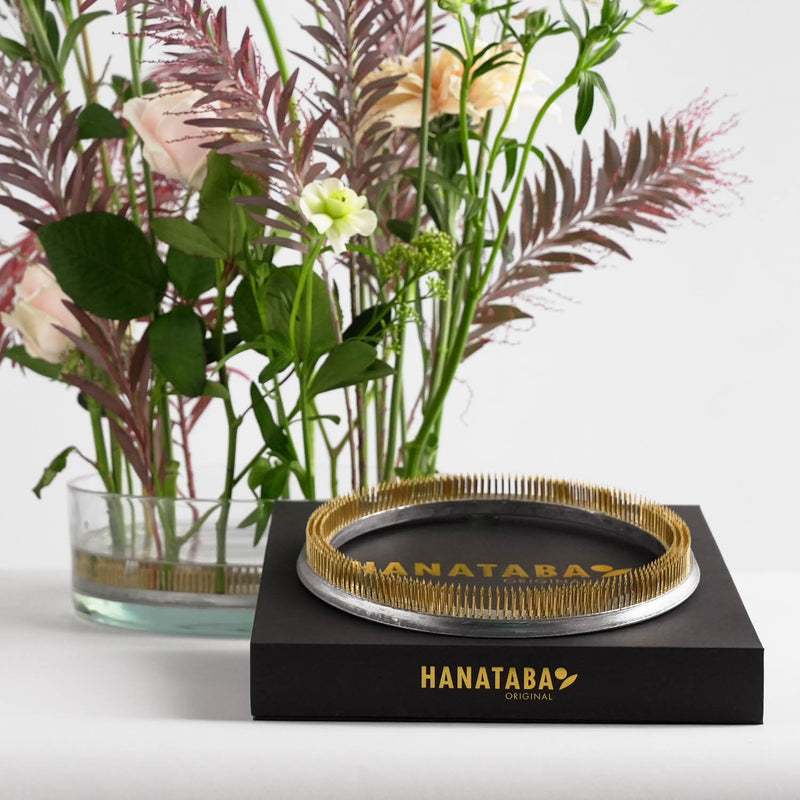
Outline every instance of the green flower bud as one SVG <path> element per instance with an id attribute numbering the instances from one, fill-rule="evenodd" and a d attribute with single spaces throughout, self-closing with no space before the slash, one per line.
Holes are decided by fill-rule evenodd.
<path id="1" fill-rule="evenodd" d="M 549 17 L 546 8 L 531 12 L 525 17 L 525 35 L 537 37 L 546 30 L 550 23 Z"/>
<path id="2" fill-rule="evenodd" d="M 464 5 L 471 5 L 473 0 L 438 0 L 438 4 L 441 9 L 447 12 L 450 12 L 458 14 L 462 12 Z"/>
<path id="3" fill-rule="evenodd" d="M 668 13 L 677 7 L 678 4 L 667 0 L 642 0 L 642 5 L 647 9 L 653 11 L 654 14 L 661 15 Z"/>

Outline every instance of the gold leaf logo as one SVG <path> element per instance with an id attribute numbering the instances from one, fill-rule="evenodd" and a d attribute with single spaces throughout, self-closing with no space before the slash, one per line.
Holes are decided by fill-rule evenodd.
<path id="1" fill-rule="evenodd" d="M 559 686 L 559 691 L 566 689 L 576 681 L 578 677 L 577 673 L 570 675 L 565 667 L 559 667 L 554 671 L 555 678 L 561 682 Z"/>

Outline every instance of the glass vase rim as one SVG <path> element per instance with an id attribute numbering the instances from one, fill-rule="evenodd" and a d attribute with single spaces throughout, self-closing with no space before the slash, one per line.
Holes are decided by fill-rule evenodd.
<path id="1" fill-rule="evenodd" d="M 149 495 L 142 493 L 108 491 L 101 483 L 99 489 L 86 485 L 93 481 L 102 481 L 101 477 L 96 473 L 85 473 L 67 480 L 67 489 L 69 493 L 79 494 L 101 498 L 123 498 L 127 500 L 141 500 L 150 502 L 159 501 L 170 501 L 182 503 L 237 504 L 259 505 L 275 501 L 269 501 L 254 497 L 240 497 L 226 498 L 219 496 L 215 497 L 206 495 L 193 497 L 189 495 L 170 496 L 166 495 Z"/>

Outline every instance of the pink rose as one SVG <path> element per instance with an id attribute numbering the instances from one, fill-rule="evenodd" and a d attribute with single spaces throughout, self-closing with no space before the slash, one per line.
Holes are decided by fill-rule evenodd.
<path id="1" fill-rule="evenodd" d="M 54 326 L 60 326 L 77 335 L 81 332 L 80 325 L 63 303 L 68 297 L 59 286 L 51 272 L 41 264 L 32 264 L 25 269 L 22 279 L 15 287 L 16 301 L 12 313 L 2 314 L 3 324 L 18 331 L 30 356 L 54 363 L 61 363 L 73 346 L 69 339 Z"/>
<path id="2" fill-rule="evenodd" d="M 203 96 L 202 92 L 190 89 L 184 85 L 172 83 L 163 85 L 158 94 L 130 99 L 123 106 L 122 115 L 133 127 L 143 142 L 143 156 L 154 171 L 199 190 L 206 176 L 208 149 L 201 146 L 219 138 L 220 133 L 185 124 L 187 119 L 212 116 L 216 109 L 210 106 L 193 107 L 195 103 Z"/>

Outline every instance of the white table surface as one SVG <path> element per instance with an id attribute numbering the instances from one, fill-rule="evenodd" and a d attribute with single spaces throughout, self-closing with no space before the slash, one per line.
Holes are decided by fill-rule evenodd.
<path id="1" fill-rule="evenodd" d="M 67 572 L 0 571 L 0 798 L 176 798 L 496 798 L 500 797 L 541 798 L 800 798 L 800 651 L 797 616 L 790 608 L 800 572 L 743 572 L 734 577 L 766 651 L 765 725 L 758 726 L 709 726 L 252 722 L 249 713 L 248 641 L 159 636 L 113 629 L 76 619 L 72 611 Z"/>

